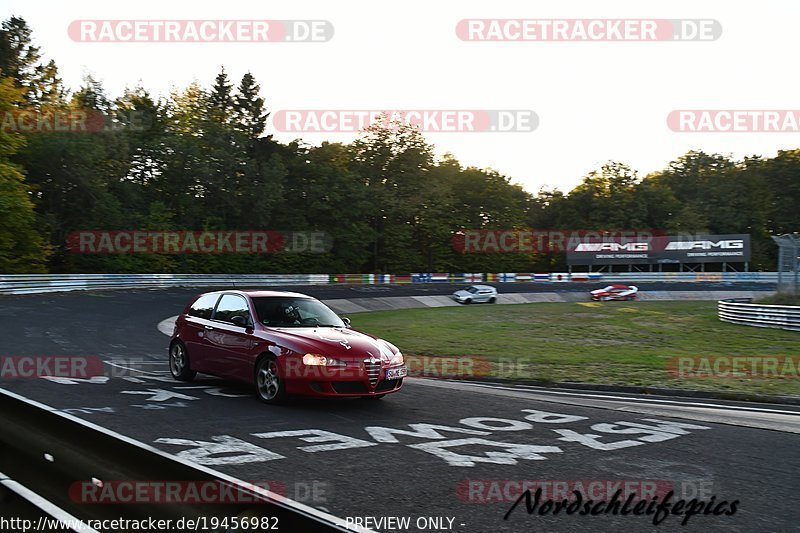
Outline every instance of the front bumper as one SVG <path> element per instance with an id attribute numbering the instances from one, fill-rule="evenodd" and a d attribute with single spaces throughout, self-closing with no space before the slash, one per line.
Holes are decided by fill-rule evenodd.
<path id="1" fill-rule="evenodd" d="M 381 380 L 373 387 L 369 382 L 357 381 L 318 381 L 296 382 L 292 384 L 287 383 L 287 393 L 296 395 L 320 397 L 361 397 L 387 394 L 396 392 L 400 390 L 403 382 L 403 378 L 393 380 Z"/>
<path id="2" fill-rule="evenodd" d="M 362 363 L 349 363 L 345 367 L 308 366 L 300 364 L 296 369 L 287 368 L 284 374 L 286 393 L 291 394 L 309 396 L 366 396 L 389 393 L 398 391 L 402 386 L 403 379 L 407 376 L 408 372 L 406 365 L 383 366 L 379 363 L 369 365 Z M 387 379 L 387 374 L 390 370 L 395 371 L 392 379 Z M 396 371 L 402 369 L 398 376 Z"/>

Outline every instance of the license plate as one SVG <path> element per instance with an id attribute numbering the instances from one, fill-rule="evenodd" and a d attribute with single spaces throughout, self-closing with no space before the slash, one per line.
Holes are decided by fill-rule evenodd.
<path id="1" fill-rule="evenodd" d="M 391 369 L 386 371 L 386 380 L 397 379 L 402 378 L 407 376 L 407 368 L 401 367 L 402 368 Z"/>

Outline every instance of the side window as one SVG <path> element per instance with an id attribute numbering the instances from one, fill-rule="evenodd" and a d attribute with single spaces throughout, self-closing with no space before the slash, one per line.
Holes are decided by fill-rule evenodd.
<path id="1" fill-rule="evenodd" d="M 188 312 L 190 316 L 206 319 L 210 319 L 215 305 L 219 297 L 219 294 L 208 294 L 201 297 L 193 303 Z"/>
<path id="2" fill-rule="evenodd" d="M 227 294 L 223 295 L 217 307 L 213 317 L 216 320 L 222 321 L 230 323 L 232 318 L 235 316 L 242 316 L 249 320 L 249 312 L 247 304 L 244 298 L 234 295 Z"/>

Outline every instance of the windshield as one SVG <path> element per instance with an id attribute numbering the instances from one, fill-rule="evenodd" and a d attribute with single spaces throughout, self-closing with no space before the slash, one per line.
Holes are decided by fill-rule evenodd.
<path id="1" fill-rule="evenodd" d="M 466 288 L 467 292 L 474 294 L 478 292 L 478 290 L 476 287 L 472 286 L 467 289 Z"/>
<path id="2" fill-rule="evenodd" d="M 262 324 L 272 327 L 306 327 L 311 326 L 344 327 L 343 321 L 329 308 L 317 300 L 311 298 L 289 297 L 262 297 L 253 299 L 256 313 L 259 320 Z"/>

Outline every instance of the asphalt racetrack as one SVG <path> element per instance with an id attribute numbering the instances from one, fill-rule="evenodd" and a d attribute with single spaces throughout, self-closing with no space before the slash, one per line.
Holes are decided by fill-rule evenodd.
<path id="1" fill-rule="evenodd" d="M 248 388 L 202 375 L 193 383 L 179 383 L 171 379 L 167 365 L 167 337 L 155 328 L 162 319 L 178 314 L 197 289 L 94 292 L 6 297 L 0 298 L 0 332 L 4 344 L 1 356 L 90 355 L 104 359 L 108 375 L 86 380 L 58 379 L 4 379 L 0 386 L 149 444 L 248 481 L 261 483 L 286 496 L 382 531 L 447 531 L 470 532 L 521 531 L 798 531 L 800 512 L 795 497 L 800 484 L 800 407 L 720 401 L 542 390 L 534 387 L 408 379 L 402 391 L 383 400 L 299 401 L 278 408 L 260 404 Z M 682 527 L 683 516 L 671 515 L 655 526 L 653 516 L 528 514 L 523 502 L 504 520 L 523 486 L 543 487 L 543 500 L 579 486 L 592 488 L 599 499 L 608 499 L 621 486 L 645 498 L 674 491 L 673 500 L 695 498 L 714 505 L 738 501 L 733 515 L 696 514 Z M 360 286 L 283 287 L 325 299 L 451 293 L 453 284 L 390 287 Z M 640 283 L 641 290 L 769 290 L 764 284 Z M 497 284 L 500 292 L 587 291 L 590 284 L 514 284 Z"/>

